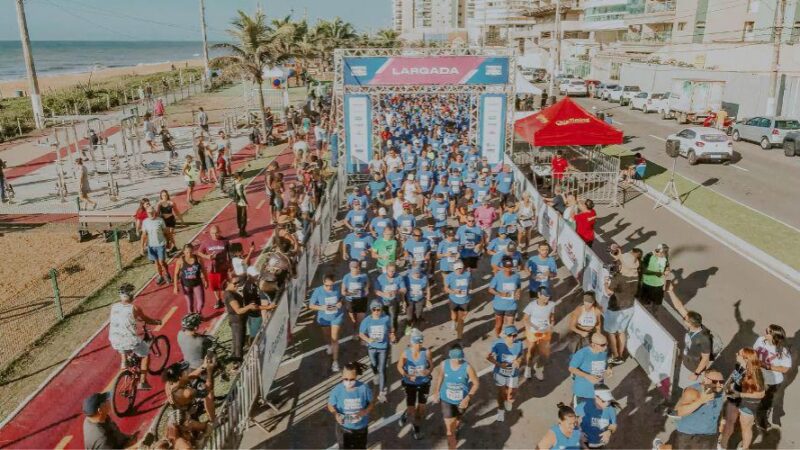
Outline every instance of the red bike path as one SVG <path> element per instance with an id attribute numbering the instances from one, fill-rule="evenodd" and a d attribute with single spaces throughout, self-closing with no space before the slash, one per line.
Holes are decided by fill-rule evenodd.
<path id="1" fill-rule="evenodd" d="M 94 337 L 0 430 L 0 448 L 50 449 L 55 448 L 83 448 L 82 424 L 83 418 L 81 410 L 83 399 L 94 392 L 109 391 L 115 377 L 119 371 L 120 358 L 117 352 L 110 348 L 106 324 Z M 170 363 L 181 359 L 175 338 L 180 328 L 180 320 L 187 311 L 183 296 L 173 294 L 171 286 L 158 286 L 152 278 L 135 300 L 147 314 L 164 322 L 163 326 L 151 328 L 154 333 L 168 336 L 171 344 Z M 143 436 L 164 401 L 163 384 L 158 376 L 148 376 L 153 391 L 139 391 L 134 415 L 121 418 L 111 415 L 122 431 L 128 433 L 139 432 L 139 439 Z M 246 188 L 249 207 L 248 237 L 242 239 L 244 245 L 253 240 L 259 249 L 267 243 L 273 232 L 272 226 L 266 225 L 266 219 L 271 212 L 264 200 L 263 178 L 259 176 Z M 208 229 L 212 225 L 218 225 L 223 236 L 237 240 L 236 210 L 230 202 L 193 240 L 201 245 L 209 239 Z M 202 329 L 211 329 L 222 313 L 214 310 L 213 294 L 207 290 L 203 317 L 214 316 L 203 323 Z M 295 171 L 290 167 L 294 156 L 288 146 L 276 159 L 290 180 Z M 254 148 L 250 146 L 238 153 L 238 164 L 234 160 L 234 166 L 242 166 L 244 159 L 253 154 Z M 185 198 L 177 196 L 180 202 L 185 204 Z M 209 185 L 206 192 L 212 189 Z"/>

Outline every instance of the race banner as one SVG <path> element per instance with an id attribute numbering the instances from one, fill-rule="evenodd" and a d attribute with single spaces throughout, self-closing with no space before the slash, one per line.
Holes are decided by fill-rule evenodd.
<path id="1" fill-rule="evenodd" d="M 572 275 L 577 278 L 584 266 L 585 260 L 586 245 L 583 241 L 572 228 L 568 226 L 562 218 L 558 217 L 559 224 L 558 227 L 558 233 L 557 246 L 559 258 Z"/>
<path id="2" fill-rule="evenodd" d="M 345 136 L 346 152 L 346 166 L 348 173 L 360 173 L 366 171 L 371 157 L 372 141 L 372 133 L 371 100 L 369 95 L 355 94 L 346 94 L 344 101 Z"/>
<path id="3" fill-rule="evenodd" d="M 274 310 L 270 319 L 261 331 L 261 365 L 261 390 L 264 398 L 269 392 L 272 384 L 274 380 L 287 345 L 288 332 L 289 328 L 289 300 L 285 290 L 284 296 L 277 302 L 278 307 Z"/>
<path id="4" fill-rule="evenodd" d="M 677 342 L 672 336 L 637 300 L 634 306 L 632 319 L 629 325 L 627 347 L 629 353 L 645 371 L 652 382 L 655 383 L 661 393 L 665 398 L 669 399 L 675 373 L 677 350 Z"/>
<path id="5" fill-rule="evenodd" d="M 297 282 L 287 285 L 287 290 L 293 290 L 291 298 L 290 315 L 291 323 L 292 327 L 296 324 L 297 318 L 304 306 L 307 292 L 307 284 L 304 282 L 295 281 Z M 305 280 L 310 277 L 308 269 L 309 265 L 307 251 L 300 258 L 297 264 L 297 275 L 295 280 Z"/>
<path id="6" fill-rule="evenodd" d="M 552 208 L 553 207 L 545 206 L 538 209 L 538 231 L 550 245 L 552 249 L 556 248 L 558 235 L 559 213 Z"/>
<path id="7" fill-rule="evenodd" d="M 494 166 L 502 162 L 505 151 L 506 111 L 506 96 L 502 94 L 482 94 L 480 98 L 479 119 L 480 123 L 479 130 L 479 143 L 482 151 L 482 155 L 487 158 L 489 164 Z"/>
<path id="8" fill-rule="evenodd" d="M 609 297 L 605 292 L 604 285 L 606 279 L 611 275 L 603 262 L 592 250 L 588 249 L 586 251 L 584 270 L 582 282 L 583 291 L 591 291 L 595 292 L 597 300 L 604 310 L 607 308 Z"/>
<path id="9" fill-rule="evenodd" d="M 404 56 L 382 57 L 345 57 L 343 61 L 344 84 L 356 86 L 429 85 L 488 85 L 509 83 L 509 57 L 468 56 L 434 56 L 420 57 Z"/>

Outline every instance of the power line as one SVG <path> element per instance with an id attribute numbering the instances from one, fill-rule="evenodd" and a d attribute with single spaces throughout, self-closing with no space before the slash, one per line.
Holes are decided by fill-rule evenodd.
<path id="1" fill-rule="evenodd" d="M 67 14 L 73 17 L 77 18 L 86 22 L 92 25 L 110 32 L 111 33 L 117 35 L 122 35 L 127 37 L 133 40 L 139 40 L 140 37 L 130 35 L 95 22 L 87 18 L 80 16 L 65 8 L 49 0 L 43 0 L 47 3 L 52 6 L 61 10 Z"/>
<path id="2" fill-rule="evenodd" d="M 184 25 L 161 21 L 143 17 L 135 16 L 127 13 L 96 7 L 93 5 L 88 5 L 75 0 L 71 0 L 70 4 L 75 5 L 80 5 L 79 8 L 88 13 L 102 15 L 108 17 L 121 17 L 146 23 L 173 28 L 185 31 L 200 32 L 201 28 L 188 25 Z M 224 32 L 224 30 L 208 26 L 206 27 L 214 31 Z"/>

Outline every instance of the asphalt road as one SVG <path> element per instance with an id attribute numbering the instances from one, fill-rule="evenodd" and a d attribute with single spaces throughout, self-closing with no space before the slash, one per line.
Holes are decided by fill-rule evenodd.
<path id="1" fill-rule="evenodd" d="M 685 157 L 678 157 L 676 170 L 679 174 L 699 184 L 703 184 L 713 190 L 790 226 L 800 231 L 800 210 L 797 198 L 800 191 L 800 157 L 786 158 L 782 149 L 777 147 L 767 151 L 761 149 L 758 144 L 740 141 L 734 143 L 734 160 L 730 165 L 706 163 L 691 167 Z M 613 124 L 625 132 L 627 148 L 640 152 L 647 159 L 667 168 L 672 167 L 672 159 L 665 154 L 665 137 L 686 127 L 673 120 L 663 120 L 655 113 L 645 114 L 628 106 L 621 107 L 617 104 L 589 98 L 574 98 L 577 102 L 590 111 L 593 106 L 600 110 L 604 109 L 613 114 Z"/>

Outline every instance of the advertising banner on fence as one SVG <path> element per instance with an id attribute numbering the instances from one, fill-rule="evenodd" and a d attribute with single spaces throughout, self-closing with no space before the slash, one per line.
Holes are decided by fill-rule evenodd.
<path id="1" fill-rule="evenodd" d="M 372 143 L 371 102 L 369 95 L 351 94 L 346 94 L 344 101 L 345 135 L 346 153 L 346 165 L 348 173 L 358 173 L 365 170 L 370 160 Z"/>
<path id="2" fill-rule="evenodd" d="M 499 94 L 482 94 L 480 100 L 479 117 L 480 121 L 479 134 L 479 141 L 483 156 L 486 157 L 490 165 L 495 165 L 502 162 L 505 151 L 505 137 L 506 125 L 505 121 L 506 113 L 506 99 L 505 95 Z"/>
<path id="3" fill-rule="evenodd" d="M 634 306 L 633 316 L 629 325 L 627 347 L 628 351 L 645 371 L 650 379 L 655 383 L 664 397 L 669 398 L 676 365 L 677 344 L 675 340 L 651 314 L 637 301 Z"/>
<path id="4" fill-rule="evenodd" d="M 307 287 L 305 282 L 296 282 L 287 284 L 287 290 L 292 290 L 293 292 L 291 297 L 290 314 L 291 326 L 295 325 L 299 314 L 304 306 L 304 302 L 306 297 L 306 293 Z M 308 264 L 308 257 L 307 253 L 304 253 L 299 260 L 297 266 L 297 276 L 295 280 L 304 280 L 309 277 Z"/>
<path id="5" fill-rule="evenodd" d="M 343 59 L 344 84 L 360 86 L 423 85 L 472 85 L 505 84 L 509 83 L 509 57 L 504 57 L 468 56 L 434 56 L 418 57 L 404 56 L 382 57 L 347 57 Z"/>
<path id="6" fill-rule="evenodd" d="M 263 336 L 263 350 L 261 353 L 261 391 L 265 397 L 269 391 L 276 375 L 279 366 L 287 345 L 288 332 L 289 328 L 289 301 L 288 296 L 285 292 L 284 295 L 278 302 L 278 306 L 273 312 L 271 318 L 262 330 Z"/>
<path id="7" fill-rule="evenodd" d="M 577 278 L 585 263 L 584 255 L 586 251 L 586 245 L 573 229 L 567 225 L 563 218 L 559 217 L 557 248 L 559 257 L 566 268 L 570 271 L 573 276 Z"/>
<path id="8" fill-rule="evenodd" d="M 538 209 L 538 231 L 546 240 L 550 245 L 555 250 L 557 241 L 558 233 L 559 214 L 552 207 L 546 206 Z"/>
<path id="9" fill-rule="evenodd" d="M 585 259 L 585 263 L 582 284 L 584 291 L 595 291 L 597 302 L 606 310 L 609 298 L 605 293 L 604 285 L 605 281 L 610 275 L 603 262 L 600 258 L 595 255 L 593 251 L 587 248 Z"/>

